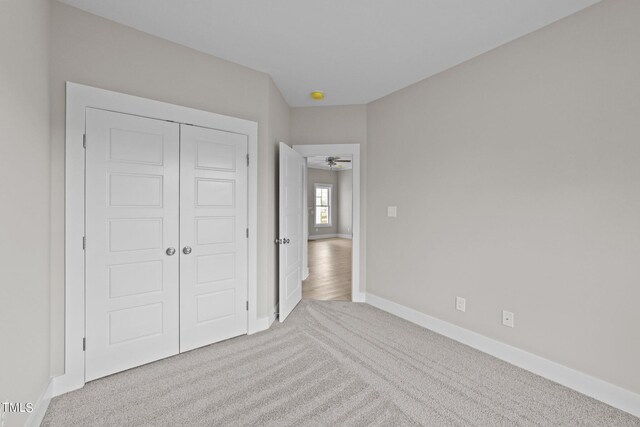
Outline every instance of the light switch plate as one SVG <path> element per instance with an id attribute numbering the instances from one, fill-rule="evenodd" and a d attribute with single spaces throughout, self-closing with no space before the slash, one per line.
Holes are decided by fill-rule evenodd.
<path id="1" fill-rule="evenodd" d="M 390 217 L 397 217 L 397 207 L 395 206 L 388 206 L 387 209 L 387 216 Z"/>

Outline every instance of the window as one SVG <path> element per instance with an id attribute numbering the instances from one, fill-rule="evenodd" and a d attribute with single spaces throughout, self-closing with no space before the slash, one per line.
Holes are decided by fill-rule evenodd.
<path id="1" fill-rule="evenodd" d="M 332 220 L 331 216 L 332 212 L 331 205 L 331 197 L 332 185 L 328 184 L 315 184 L 315 226 L 331 226 Z"/>

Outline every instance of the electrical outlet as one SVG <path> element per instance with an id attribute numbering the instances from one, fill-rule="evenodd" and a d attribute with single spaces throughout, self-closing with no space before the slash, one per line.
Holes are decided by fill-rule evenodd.
<path id="1" fill-rule="evenodd" d="M 461 297 L 456 297 L 456 309 L 463 312 L 466 312 L 466 299 Z"/>
<path id="2" fill-rule="evenodd" d="M 388 206 L 387 209 L 387 216 L 390 217 L 397 217 L 397 207 L 395 206 Z"/>
<path id="3" fill-rule="evenodd" d="M 502 324 L 509 327 L 513 328 L 514 326 L 514 314 L 515 313 L 504 310 L 502 312 Z"/>

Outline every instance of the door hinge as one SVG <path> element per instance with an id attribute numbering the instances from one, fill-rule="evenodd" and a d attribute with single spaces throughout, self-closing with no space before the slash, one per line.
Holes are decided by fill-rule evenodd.
<path id="1" fill-rule="evenodd" d="M 83 250 L 86 250 L 86 236 L 83 236 L 83 239 L 82 244 Z"/>
<path id="2" fill-rule="evenodd" d="M 249 160 L 250 158 L 248 153 L 246 156 L 247 162 L 247 166 L 249 166 L 250 160 Z"/>
<path id="3" fill-rule="evenodd" d="M 249 303 L 250 302 L 246 301 L 246 309 L 248 312 L 249 308 Z"/>
<path id="4" fill-rule="evenodd" d="M 83 148 L 86 148 L 86 134 L 83 134 Z"/>
<path id="5" fill-rule="evenodd" d="M 83 351 L 86 351 L 86 339 L 84 336 L 82 342 L 82 347 Z"/>
<path id="6" fill-rule="evenodd" d="M 249 235 L 249 230 L 250 229 L 246 228 L 246 236 L 248 239 Z"/>

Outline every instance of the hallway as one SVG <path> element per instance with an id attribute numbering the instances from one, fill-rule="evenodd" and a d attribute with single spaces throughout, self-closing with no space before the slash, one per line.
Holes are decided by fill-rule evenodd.
<path id="1" fill-rule="evenodd" d="M 308 278 L 303 283 L 302 299 L 320 300 L 351 301 L 351 279 L 352 269 L 351 262 L 352 240 L 343 238 L 332 238 L 328 239 L 313 240 L 308 242 L 308 261 L 310 273 Z"/>

